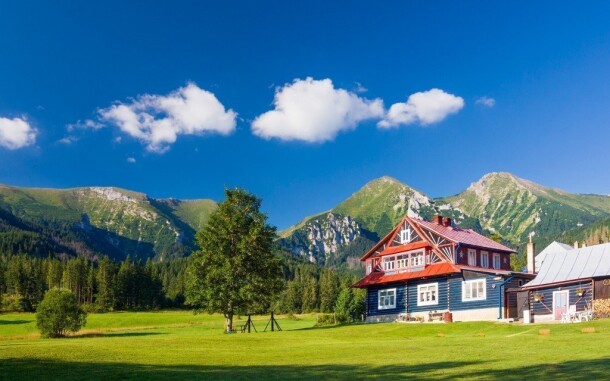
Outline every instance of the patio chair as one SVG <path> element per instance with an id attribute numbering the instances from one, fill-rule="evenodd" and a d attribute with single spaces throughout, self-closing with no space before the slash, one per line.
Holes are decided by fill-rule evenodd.
<path id="1" fill-rule="evenodd" d="M 576 309 L 576 305 L 570 305 L 568 308 L 568 318 L 570 322 L 575 322 L 578 318 L 577 310 Z"/>

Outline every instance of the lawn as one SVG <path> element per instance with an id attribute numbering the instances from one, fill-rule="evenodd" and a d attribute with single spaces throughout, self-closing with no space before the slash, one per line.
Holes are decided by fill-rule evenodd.
<path id="1" fill-rule="evenodd" d="M 42 339 L 37 336 L 33 314 L 0 314 L 0 379 L 122 380 L 265 379 L 387 379 L 398 378 L 444 380 L 459 378 L 488 380 L 557 379 L 586 380 L 607 378 L 610 373 L 610 320 L 576 324 L 532 325 L 485 323 L 425 324 L 375 324 L 314 328 L 315 316 L 306 315 L 293 319 L 282 317 L 278 320 L 284 331 L 246 334 L 222 334 L 222 317 L 181 312 L 141 313 L 90 314 L 86 329 L 77 336 L 64 339 Z M 265 317 L 259 317 L 255 325 L 261 332 L 265 325 Z M 594 327 L 596 333 L 582 333 L 581 328 Z M 538 334 L 541 328 L 550 329 L 550 335 Z"/>

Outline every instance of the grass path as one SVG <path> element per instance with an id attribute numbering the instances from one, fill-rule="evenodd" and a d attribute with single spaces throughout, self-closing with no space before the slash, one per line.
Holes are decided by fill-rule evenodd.
<path id="1" fill-rule="evenodd" d="M 114 313 L 89 316 L 86 330 L 74 337 L 63 339 L 40 339 L 36 333 L 33 314 L 0 315 L 0 380 L 45 379 L 80 380 L 141 379 L 156 380 L 231 379 L 379 379 L 398 378 L 444 380 L 457 379 L 506 380 L 567 378 L 573 380 L 606 379 L 610 373 L 610 320 L 587 323 L 543 326 L 551 331 L 551 335 L 539 335 L 540 326 L 530 326 L 488 323 L 420 324 L 374 324 L 321 328 L 314 328 L 315 316 L 303 315 L 297 320 L 281 318 L 282 332 L 226 335 L 222 333 L 222 318 L 218 316 L 194 315 L 189 312 L 159 312 L 155 313 Z M 262 332 L 266 322 L 263 317 L 255 319 L 256 327 Z M 581 333 L 583 327 L 595 327 L 595 333 Z"/>

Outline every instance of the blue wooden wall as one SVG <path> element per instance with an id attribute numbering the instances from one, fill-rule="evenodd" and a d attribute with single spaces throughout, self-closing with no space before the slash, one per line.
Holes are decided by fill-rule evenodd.
<path id="1" fill-rule="evenodd" d="M 406 312 L 406 284 L 400 284 L 398 285 L 394 285 L 372 286 L 367 289 L 367 315 L 372 316 L 403 313 Z M 392 288 L 396 288 L 396 308 L 392 309 L 388 309 L 378 310 L 378 291 L 384 289 L 390 289 Z"/>
<path id="2" fill-rule="evenodd" d="M 505 279 L 493 280 L 496 276 L 492 274 L 479 273 L 474 276 L 467 279 L 486 279 L 486 299 L 477 301 L 462 301 L 462 281 L 465 279 L 460 275 L 448 276 L 421 280 L 413 280 L 406 283 L 395 285 L 374 286 L 368 287 L 367 300 L 367 312 L 369 316 L 374 316 L 392 314 L 448 310 L 455 311 L 490 308 L 499 308 L 501 298 L 504 307 L 504 292 L 507 287 L 517 287 L 518 280 L 514 279 L 500 289 L 500 285 Z M 417 305 L 417 286 L 430 283 L 438 283 L 438 304 L 434 305 L 420 306 Z M 388 289 L 391 288 L 397 288 L 397 303 L 396 308 L 390 309 L 378 310 L 378 291 L 382 289 Z"/>
<path id="3" fill-rule="evenodd" d="M 469 278 L 469 280 L 485 278 L 486 280 L 486 299 L 478 301 L 462 301 L 462 282 L 464 279 L 460 276 L 452 277 L 449 281 L 450 294 L 449 305 L 450 310 L 458 310 L 481 309 L 485 308 L 498 307 L 501 295 L 499 291 L 500 287 L 498 286 L 505 280 L 494 280 L 495 275 L 480 273 L 480 277 L 473 278 Z"/>
<path id="4" fill-rule="evenodd" d="M 581 311 L 586 309 L 587 302 L 591 303 L 592 297 L 591 281 L 580 281 L 572 284 L 545 288 L 544 289 L 532 290 L 530 293 L 530 304 L 534 315 L 547 315 L 553 313 L 553 292 L 556 291 L 569 290 L 569 304 L 577 306 L 577 311 Z M 577 295 L 575 291 L 580 288 L 587 290 L 582 298 Z M 534 300 L 534 294 L 539 294 L 543 295 L 542 301 L 538 302 Z"/>

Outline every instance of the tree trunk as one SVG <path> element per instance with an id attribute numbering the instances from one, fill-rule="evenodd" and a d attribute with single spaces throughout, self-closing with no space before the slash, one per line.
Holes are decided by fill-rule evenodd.
<path id="1" fill-rule="evenodd" d="M 225 332 L 227 333 L 231 333 L 233 328 L 233 313 L 231 312 L 226 314 L 226 321 Z"/>

